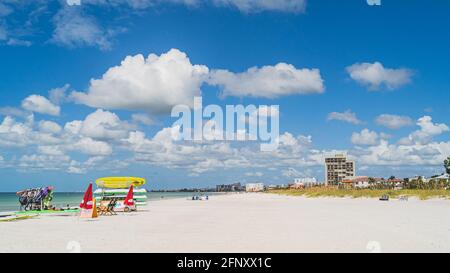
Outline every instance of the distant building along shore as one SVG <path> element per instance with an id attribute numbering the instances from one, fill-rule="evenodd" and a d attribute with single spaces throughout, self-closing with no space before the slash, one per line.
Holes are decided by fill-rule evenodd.
<path id="1" fill-rule="evenodd" d="M 325 185 L 338 185 L 346 179 L 350 177 L 355 177 L 355 162 L 347 159 L 346 155 L 341 154 L 337 154 L 332 157 L 325 157 L 325 180 L 326 178 Z"/>
<path id="2" fill-rule="evenodd" d="M 303 189 L 317 187 L 330 187 L 342 189 L 391 189 L 395 190 L 406 189 L 450 189 L 450 174 L 446 173 L 432 176 L 428 178 L 424 176 L 415 176 L 408 178 L 397 178 L 391 175 L 390 178 L 362 176 L 356 176 L 356 165 L 355 161 L 348 159 L 345 154 L 336 154 L 325 156 L 324 163 L 324 169 L 325 181 L 319 181 L 314 177 L 299 177 L 281 184 L 271 184 L 267 186 L 262 183 L 248 183 L 244 185 L 238 183 L 219 185 L 216 186 L 216 192 L 260 192 L 268 190 Z"/>
<path id="3" fill-rule="evenodd" d="M 250 184 L 246 184 L 246 192 L 261 192 L 265 190 L 265 187 L 263 183 L 248 183 Z"/>
<path id="4" fill-rule="evenodd" d="M 241 183 L 232 183 L 234 184 L 222 185 L 217 185 L 216 188 L 216 192 L 236 192 L 245 191 L 245 187 L 242 186 Z"/>

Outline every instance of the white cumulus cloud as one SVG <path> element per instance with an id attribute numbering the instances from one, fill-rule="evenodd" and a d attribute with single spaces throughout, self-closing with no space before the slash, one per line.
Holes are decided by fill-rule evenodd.
<path id="1" fill-rule="evenodd" d="M 378 144 L 380 139 L 380 136 L 375 132 L 368 129 L 364 129 L 359 133 L 356 132 L 352 134 L 351 139 L 352 143 L 356 145 L 374 146 Z"/>
<path id="2" fill-rule="evenodd" d="M 59 116 L 60 114 L 60 107 L 56 105 L 55 105 L 46 98 L 40 95 L 30 95 L 29 97 L 25 98 L 22 102 L 22 108 L 29 111 L 44 114 L 55 116 Z"/>
<path id="3" fill-rule="evenodd" d="M 98 110 L 90 114 L 86 117 L 84 121 L 73 121 L 67 125 L 66 123 L 67 128 L 72 129 L 72 132 L 78 133 L 84 136 L 89 137 L 95 139 L 118 139 L 126 137 L 128 133 L 129 125 L 121 120 L 117 115 L 111 112 L 98 109 Z"/>
<path id="4" fill-rule="evenodd" d="M 424 144 L 431 142 L 433 137 L 444 133 L 449 131 L 450 129 L 446 124 L 442 123 L 433 123 L 431 116 L 425 116 L 418 119 L 416 124 L 421 128 L 413 132 L 407 137 L 401 139 L 398 143 L 405 145 L 411 145 L 419 143 Z"/>
<path id="5" fill-rule="evenodd" d="M 39 130 L 45 133 L 56 134 L 60 133 L 62 130 L 61 126 L 58 124 L 54 122 L 50 121 L 40 121 L 39 124 Z"/>
<path id="6" fill-rule="evenodd" d="M 410 126 L 414 124 L 411 118 L 407 116 L 403 116 L 387 114 L 382 114 L 377 117 L 375 121 L 377 124 L 391 129 L 399 129 L 406 126 Z"/>
<path id="7" fill-rule="evenodd" d="M 112 147 L 106 142 L 94 140 L 90 138 L 86 137 L 79 140 L 78 142 L 74 143 L 72 148 L 69 147 L 69 149 L 74 149 L 88 155 L 103 156 L 111 155 L 112 153 Z"/>
<path id="8" fill-rule="evenodd" d="M 374 63 L 357 63 L 347 67 L 347 71 L 352 79 L 361 84 L 368 87 L 372 90 L 378 90 L 383 84 L 389 89 L 395 89 L 400 87 L 411 82 L 411 79 L 414 73 L 409 69 L 401 68 L 395 69 L 389 68 L 385 68 L 379 61 Z"/>
<path id="9" fill-rule="evenodd" d="M 61 109 L 59 106 L 55 105 L 45 97 L 44 97 L 40 95 L 31 95 L 23 100 L 22 103 L 22 108 L 29 111 L 37 113 L 50 115 L 53 116 L 59 116 Z"/>
<path id="10" fill-rule="evenodd" d="M 20 146 L 25 146 L 32 143 L 32 128 L 27 124 L 22 122 L 18 122 L 13 118 L 9 116 L 6 116 L 0 125 L 0 145 L 3 146 L 13 147 Z"/>
<path id="11" fill-rule="evenodd" d="M 150 125 L 154 125 L 156 122 L 153 118 L 146 114 L 140 113 L 138 114 L 133 114 L 132 116 L 132 120 L 136 123 L 141 123 L 141 124 L 149 126 Z"/>
<path id="12" fill-rule="evenodd" d="M 58 105 L 66 101 L 67 91 L 69 90 L 70 86 L 69 84 L 66 84 L 62 87 L 54 88 L 49 91 L 49 97 L 50 101 L 56 105 Z"/>
<path id="13" fill-rule="evenodd" d="M 110 38 L 111 34 L 109 31 L 104 29 L 97 23 L 95 18 L 86 14 L 83 14 L 81 8 L 75 7 L 66 7 L 57 12 L 53 19 L 55 27 L 51 41 L 56 44 L 66 46 L 70 48 L 84 46 L 94 46 L 104 50 L 110 48 L 111 46 Z"/>
<path id="14" fill-rule="evenodd" d="M 212 85 L 217 85 L 223 87 L 223 96 L 232 96 L 241 97 L 248 96 L 253 97 L 276 98 L 282 96 L 302 94 L 311 94 L 322 93 L 325 89 L 322 78 L 318 69 L 298 69 L 291 64 L 279 63 L 274 66 L 253 67 L 242 73 L 234 73 L 227 70 L 215 70 L 211 71 L 208 83 Z"/>
<path id="15" fill-rule="evenodd" d="M 235 168 L 271 168 L 278 167 L 282 168 L 294 166 L 317 166 L 321 164 L 322 157 L 316 156 L 321 152 L 311 150 L 312 141 L 310 136 L 301 136 L 296 137 L 289 133 L 285 133 L 280 136 L 278 150 L 265 153 L 260 151 L 259 143 L 249 142 L 242 143 L 215 141 L 210 141 L 196 142 L 177 140 L 172 137 L 173 131 L 178 129 L 169 127 L 162 129 L 151 138 L 147 138 L 143 132 L 130 132 L 129 137 L 123 140 L 123 145 L 128 149 L 134 153 L 134 159 L 138 162 L 156 166 L 162 166 L 170 169 L 174 168 L 187 169 L 191 175 L 195 175 L 216 170 L 225 170 Z"/>
<path id="16" fill-rule="evenodd" d="M 348 110 L 344 112 L 332 112 L 328 114 L 327 119 L 328 120 L 336 120 L 346 122 L 357 125 L 362 123 L 362 121 L 357 118 L 356 114 L 351 111 L 352 110 Z"/>
<path id="17" fill-rule="evenodd" d="M 159 56 L 151 54 L 146 58 L 142 55 L 129 56 L 124 59 L 120 65 L 109 69 L 100 79 L 92 79 L 87 93 L 77 92 L 73 92 L 72 96 L 76 102 L 99 108 L 112 109 L 140 110 L 155 113 L 164 113 L 169 112 L 172 107 L 179 104 L 192 105 L 194 96 L 197 96 L 201 94 L 200 88 L 209 71 L 207 67 L 202 65 L 192 65 L 186 54 L 176 49 L 171 50 Z"/>

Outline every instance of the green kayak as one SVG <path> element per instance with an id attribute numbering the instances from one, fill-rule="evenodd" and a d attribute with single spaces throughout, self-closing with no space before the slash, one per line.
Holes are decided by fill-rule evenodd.
<path id="1" fill-rule="evenodd" d="M 63 210 L 59 211 L 53 210 L 32 211 L 24 211 L 16 212 L 15 215 L 32 215 L 51 214 L 58 214 L 73 213 L 77 213 L 81 210 L 77 209 L 71 209 L 69 210 Z"/>

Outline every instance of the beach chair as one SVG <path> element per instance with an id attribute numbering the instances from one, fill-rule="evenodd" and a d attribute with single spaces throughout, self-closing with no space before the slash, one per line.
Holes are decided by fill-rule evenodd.
<path id="1" fill-rule="evenodd" d="M 117 204 L 117 199 L 115 198 L 113 198 L 109 204 L 107 208 L 108 213 L 112 215 L 117 215 L 117 214 L 114 210 Z"/>
<path id="2" fill-rule="evenodd" d="M 97 209 L 98 215 L 106 215 L 108 212 L 108 207 L 109 203 L 105 205 L 106 204 L 101 203 L 99 207 Z"/>
<path id="3" fill-rule="evenodd" d="M 100 205 L 100 207 L 98 209 L 98 214 L 101 215 L 105 216 L 112 215 L 117 215 L 117 214 L 114 210 L 115 207 L 117 203 L 117 199 L 113 198 L 115 199 L 111 199 L 109 203 L 106 205 Z"/>

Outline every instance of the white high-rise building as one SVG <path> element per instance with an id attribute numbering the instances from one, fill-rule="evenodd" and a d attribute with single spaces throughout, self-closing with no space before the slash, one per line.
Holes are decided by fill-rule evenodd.
<path id="1" fill-rule="evenodd" d="M 337 154 L 333 156 L 325 158 L 325 173 L 326 185 L 337 185 L 345 179 L 350 177 L 354 177 L 356 175 L 355 170 L 355 162 L 347 159 L 347 157 L 343 154 Z"/>

